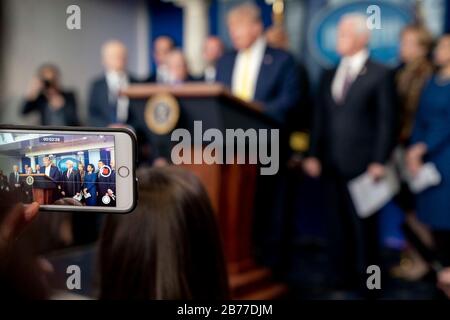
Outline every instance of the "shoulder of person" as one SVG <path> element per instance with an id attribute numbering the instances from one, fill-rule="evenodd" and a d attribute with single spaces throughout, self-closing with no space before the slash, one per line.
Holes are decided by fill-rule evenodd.
<path id="1" fill-rule="evenodd" d="M 65 99 L 69 99 L 74 100 L 76 99 L 76 95 L 74 90 L 66 89 L 62 90 L 61 92 Z"/>
<path id="2" fill-rule="evenodd" d="M 297 64 L 296 63 L 295 59 L 291 53 L 283 49 L 276 48 L 270 47 L 272 46 L 267 46 L 266 48 L 265 55 L 269 55 L 273 56 L 274 60 L 275 61 L 283 63 L 286 62 L 293 64 Z"/>
<path id="3" fill-rule="evenodd" d="M 218 63 L 225 62 L 231 61 L 235 59 L 237 55 L 237 51 L 235 50 L 229 50 L 225 52 L 219 60 Z"/>
<path id="4" fill-rule="evenodd" d="M 101 85 L 106 84 L 106 76 L 103 74 L 95 78 L 91 81 L 91 87 L 96 87 Z"/>
<path id="5" fill-rule="evenodd" d="M 331 67 L 329 68 L 325 68 L 321 70 L 319 78 L 319 83 L 322 83 L 326 81 L 332 81 L 336 73 L 337 69 L 337 67 Z"/>
<path id="6" fill-rule="evenodd" d="M 366 68 L 367 68 L 374 73 L 372 74 L 377 74 L 381 76 L 390 76 L 394 77 L 396 69 L 388 66 L 379 62 L 369 59 L 366 64 Z"/>

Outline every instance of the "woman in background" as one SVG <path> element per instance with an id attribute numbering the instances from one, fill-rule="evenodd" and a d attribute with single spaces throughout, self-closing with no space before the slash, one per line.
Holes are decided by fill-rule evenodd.
<path id="1" fill-rule="evenodd" d="M 442 181 L 438 186 L 432 187 L 424 191 L 417 196 L 417 213 L 419 220 L 431 229 L 435 248 L 441 262 L 445 266 L 450 266 L 450 35 L 445 35 L 441 37 L 435 52 L 435 61 L 440 70 L 426 83 L 422 94 L 411 141 L 411 146 L 408 151 L 406 159 L 409 172 L 413 176 L 417 175 L 424 163 L 433 163 L 441 175 Z"/>
<path id="2" fill-rule="evenodd" d="M 397 69 L 396 76 L 396 86 L 399 99 L 400 111 L 400 132 L 397 151 L 398 163 L 401 172 L 405 173 L 404 157 L 405 151 L 409 144 L 421 93 L 424 86 L 429 79 L 433 72 L 433 65 L 429 58 L 433 43 L 433 37 L 424 26 L 413 24 L 405 27 L 402 31 L 400 41 L 400 54 L 401 66 Z M 405 214 L 404 216 L 399 209 L 399 219 L 404 220 L 406 224 L 415 230 L 422 240 L 430 245 L 431 241 L 431 236 L 426 226 L 419 222 L 415 213 L 414 196 L 411 192 L 406 182 L 403 181 L 400 193 L 396 198 L 396 202 Z M 402 253 L 401 262 L 392 269 L 392 274 L 397 277 L 409 280 L 417 280 L 423 277 L 428 271 L 428 266 L 412 246 L 407 243 Z M 392 218 L 394 212 L 389 211 L 385 213 Z"/>
<path id="3" fill-rule="evenodd" d="M 140 200 L 134 212 L 128 215 L 107 215 L 100 241 L 100 299 L 149 299 L 178 300 L 195 299 L 222 300 L 228 298 L 227 276 L 219 232 L 211 204 L 205 190 L 196 176 L 176 167 L 145 169 L 138 173 L 140 184 L 139 188 Z"/>
<path id="4" fill-rule="evenodd" d="M 95 174 L 95 168 L 93 164 L 88 164 L 87 168 L 87 172 L 84 174 L 83 193 L 85 197 L 87 206 L 96 206 L 97 204 L 97 174 Z M 86 194 L 90 194 L 90 197 L 86 198 Z"/>
<path id="5" fill-rule="evenodd" d="M 84 183 L 84 179 L 86 171 L 85 172 L 85 167 L 83 163 L 79 163 L 78 166 L 78 171 L 80 175 L 81 183 L 82 184 Z"/>
<path id="6" fill-rule="evenodd" d="M 400 51 L 400 58 L 402 62 L 402 66 L 397 70 L 396 79 L 397 90 L 400 100 L 401 118 L 400 143 L 404 145 L 408 143 L 411 136 L 413 126 L 416 112 L 418 107 L 421 93 L 424 86 L 433 72 L 433 65 L 429 58 L 433 43 L 433 38 L 425 27 L 418 25 L 410 25 L 403 29 L 401 34 Z"/>

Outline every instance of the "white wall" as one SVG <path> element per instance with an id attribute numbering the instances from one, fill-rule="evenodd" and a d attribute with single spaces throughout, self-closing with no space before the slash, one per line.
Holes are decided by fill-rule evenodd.
<path id="1" fill-rule="evenodd" d="M 129 59 L 129 69 L 138 76 L 145 76 L 148 72 L 148 42 L 149 36 L 148 12 L 145 0 L 38 0 L 1 0 L 3 14 L 2 21 L 3 27 L 1 61 L 3 65 L 2 81 L 3 85 L 0 100 L 0 123 L 32 123 L 36 121 L 36 117 L 24 117 L 20 115 L 20 110 L 21 99 L 26 91 L 30 80 L 39 65 L 45 62 L 51 62 L 60 66 L 64 85 L 77 91 L 80 112 L 83 119 L 86 113 L 87 91 L 89 82 L 102 71 L 100 56 L 100 49 L 103 42 L 110 39 L 115 38 L 123 41 L 130 50 Z M 81 9 L 81 30 L 67 30 L 66 25 L 66 7 L 71 4 L 78 4 Z"/>

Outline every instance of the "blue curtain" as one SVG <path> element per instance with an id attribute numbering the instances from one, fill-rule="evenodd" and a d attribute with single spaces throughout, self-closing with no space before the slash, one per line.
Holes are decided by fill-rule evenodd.
<path id="1" fill-rule="evenodd" d="M 445 23 L 444 30 L 446 33 L 450 33 L 450 0 L 446 0 L 445 7 L 446 5 L 445 12 Z"/>
<path id="2" fill-rule="evenodd" d="M 174 39 L 176 46 L 183 46 L 183 16 L 182 9 L 176 6 L 172 3 L 164 2 L 160 0 L 154 1 L 149 0 L 150 20 L 150 36 L 151 44 L 158 37 L 164 35 L 169 36 Z M 152 70 L 154 70 L 154 63 L 153 58 L 150 54 L 150 62 L 153 67 Z"/>

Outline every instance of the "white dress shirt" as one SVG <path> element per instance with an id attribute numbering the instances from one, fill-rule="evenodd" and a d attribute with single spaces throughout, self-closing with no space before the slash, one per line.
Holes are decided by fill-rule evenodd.
<path id="1" fill-rule="evenodd" d="M 238 52 L 233 69 L 232 80 L 232 93 L 239 96 L 243 86 L 247 86 L 249 100 L 253 100 L 254 98 L 257 82 L 261 66 L 267 45 L 264 37 L 260 37 L 254 42 L 250 48 Z M 248 83 L 246 84 L 242 83 L 244 78 Z"/>
<path id="2" fill-rule="evenodd" d="M 116 118 L 119 123 L 125 123 L 128 119 L 128 115 L 129 101 L 128 97 L 124 96 L 119 96 L 119 91 L 124 89 L 128 86 L 129 82 L 128 76 L 124 73 L 114 72 L 115 71 L 110 71 L 106 73 L 106 79 L 108 87 L 109 95 L 109 100 L 112 104 L 117 101 L 117 111 Z"/>
<path id="3" fill-rule="evenodd" d="M 51 166 L 51 165 L 47 166 L 45 168 L 45 175 L 49 177 L 50 176 Z"/>
<path id="4" fill-rule="evenodd" d="M 347 77 L 350 77 L 351 82 L 355 81 L 359 74 L 362 72 L 369 57 L 369 53 L 367 49 L 365 49 L 360 51 L 352 56 L 347 57 L 343 57 L 339 65 L 332 84 L 332 96 L 336 102 L 340 101 L 343 95 L 344 88 Z"/>
<path id="5" fill-rule="evenodd" d="M 207 66 L 204 71 L 204 78 L 205 82 L 210 83 L 214 83 L 216 80 L 216 73 L 217 75 L 216 67 L 212 65 L 208 66 Z"/>
<path id="6" fill-rule="evenodd" d="M 168 67 L 164 64 L 161 65 L 156 67 L 156 83 L 162 84 L 166 84 L 169 82 L 170 78 Z"/>

